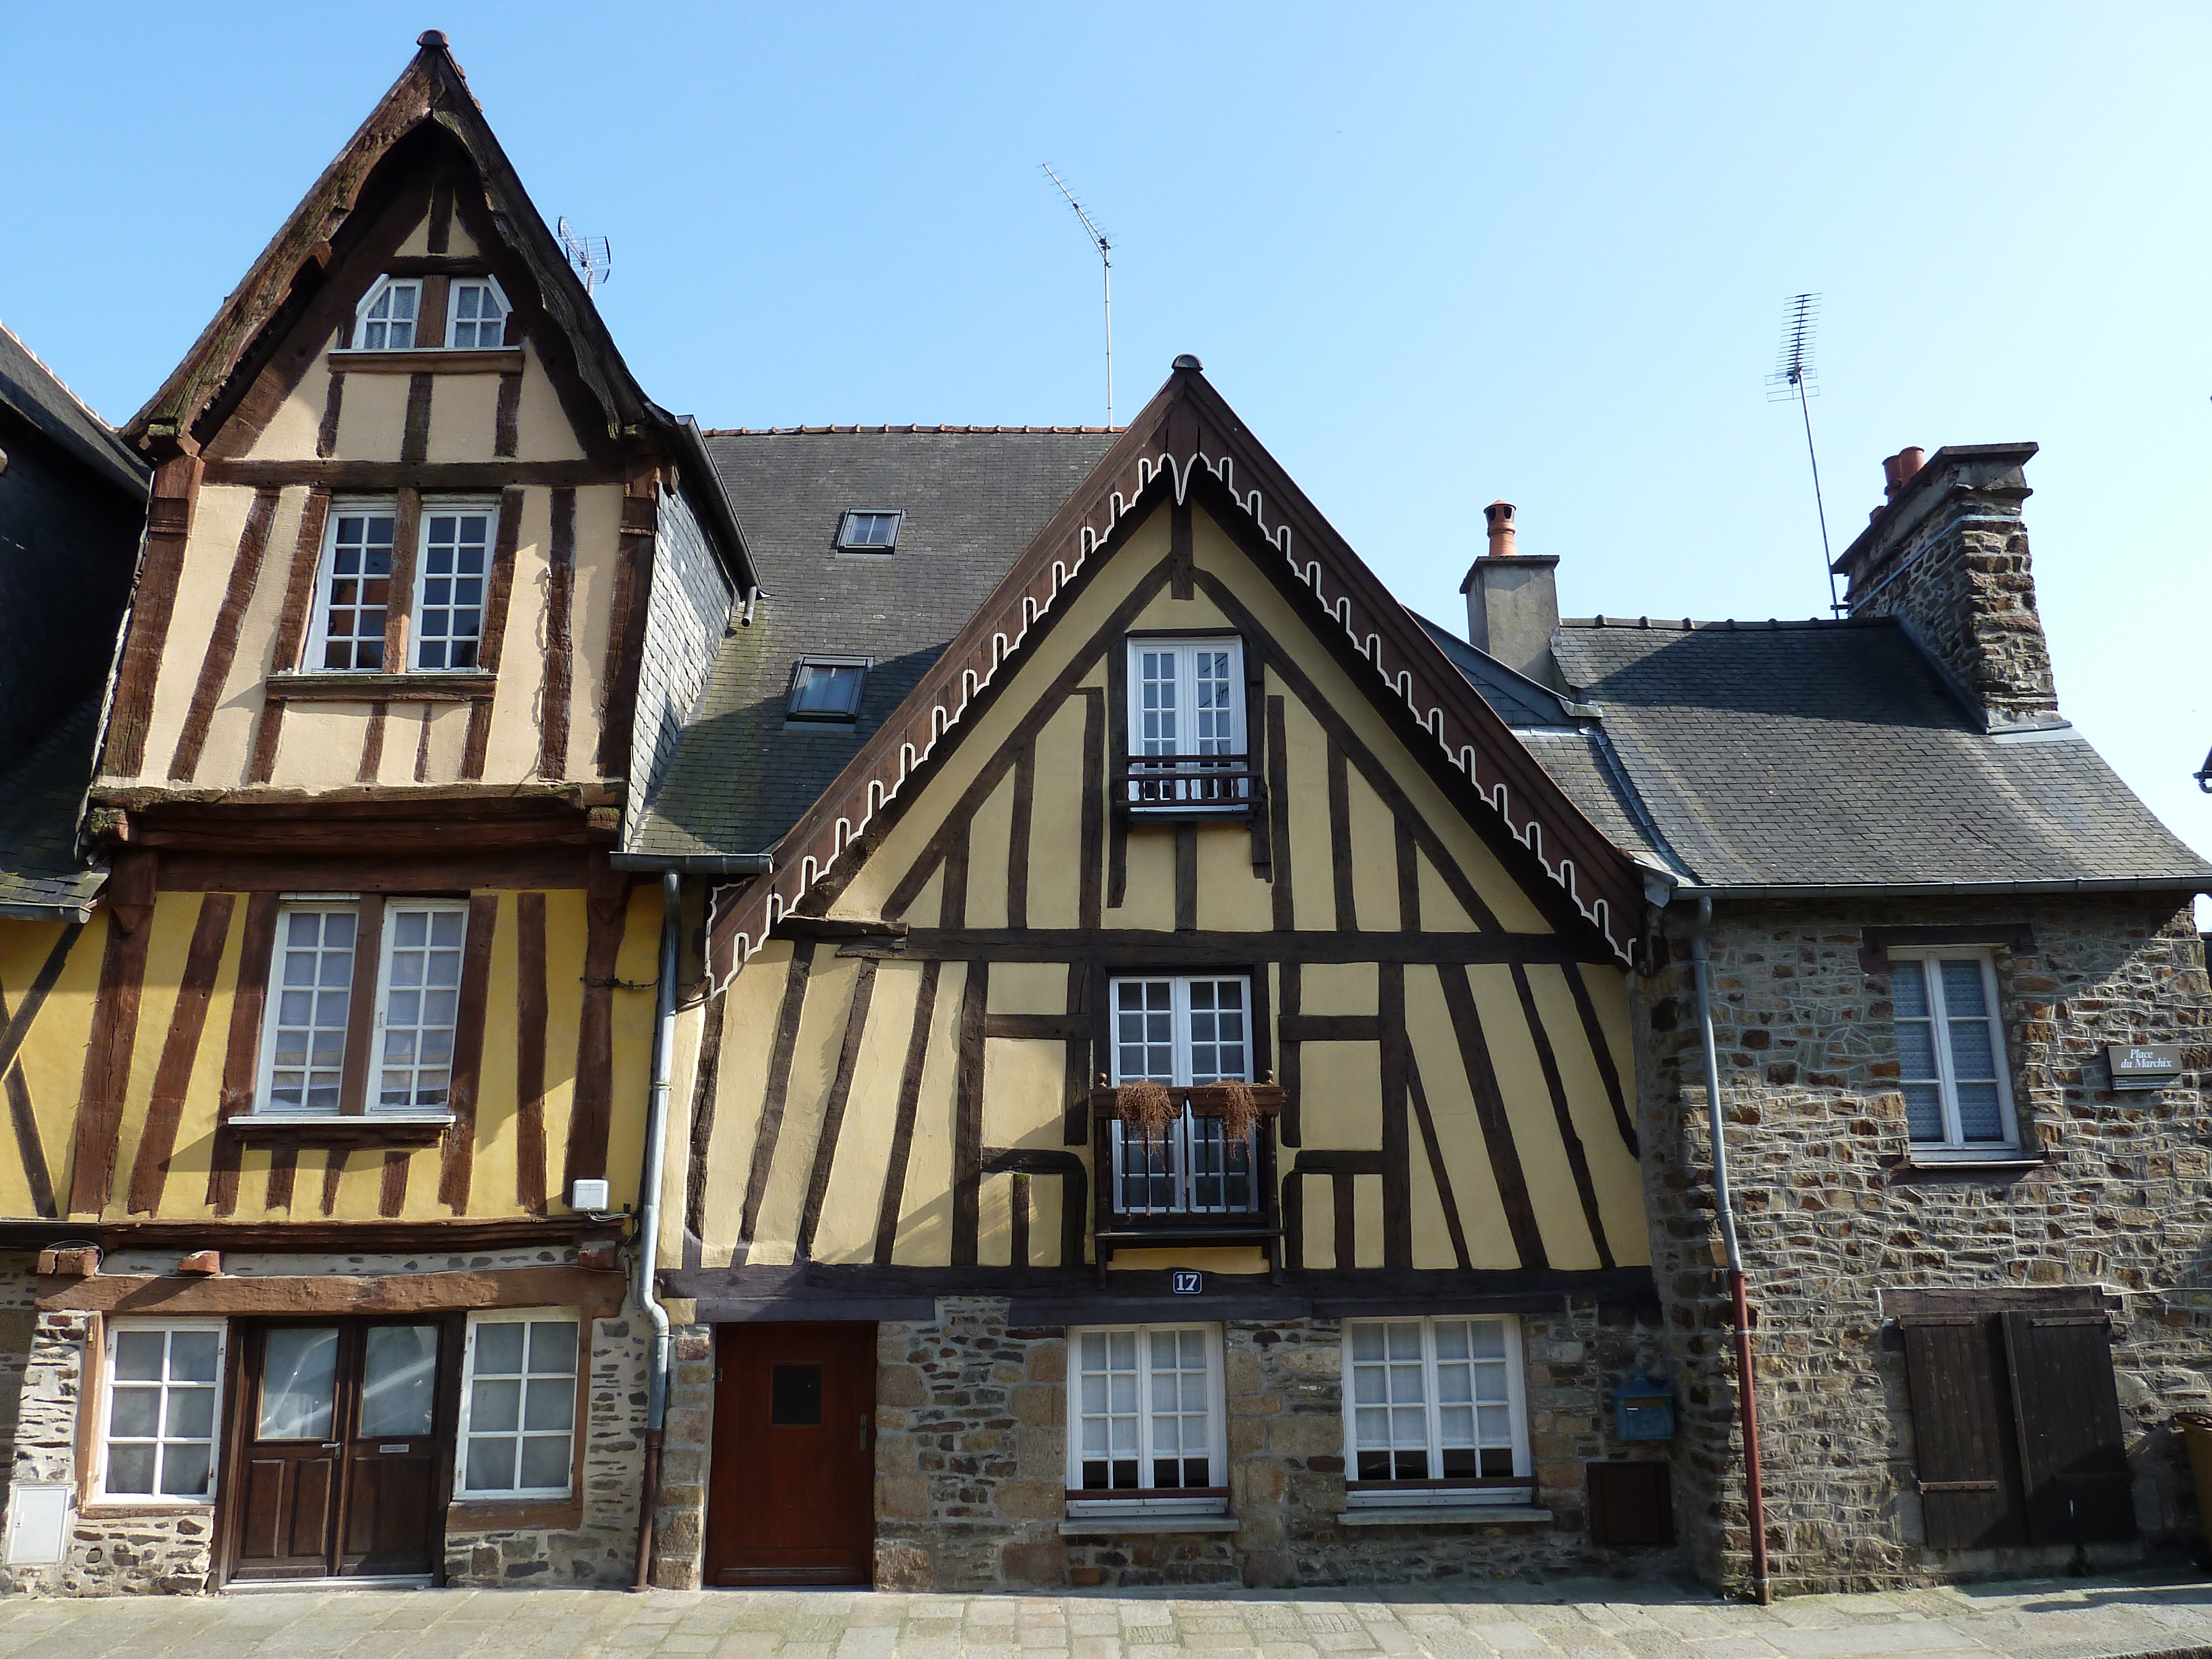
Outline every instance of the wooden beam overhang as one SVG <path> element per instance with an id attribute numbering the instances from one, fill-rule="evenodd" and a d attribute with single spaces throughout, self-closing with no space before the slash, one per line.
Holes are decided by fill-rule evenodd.
<path id="1" fill-rule="evenodd" d="M 947 737 L 987 703 L 1029 635 L 1086 577 L 1094 556 L 1139 520 L 1137 509 L 1169 494 L 1181 503 L 1200 479 L 1225 496 L 1276 556 L 1317 626 L 1325 617 L 1433 745 L 1428 754 L 1471 785 L 1474 810 L 1492 813 L 1619 962 L 1631 962 L 1643 911 L 1643 884 L 1632 861 L 1591 824 L 1255 437 L 1190 358 L 1182 358 L 1165 384 L 1025 551 L 929 672 L 777 846 L 772 872 L 740 888 L 714 890 L 708 922 L 708 974 L 723 985 L 789 913 L 820 906 L 842 886 L 882 831 L 877 823 Z"/>
<path id="2" fill-rule="evenodd" d="M 393 855 L 513 848 L 611 847 L 617 837 L 624 787 L 617 782 L 540 787 L 364 786 L 319 793 L 272 788 L 190 791 L 124 788 L 94 791 L 87 828 L 99 843 L 176 853 Z"/>

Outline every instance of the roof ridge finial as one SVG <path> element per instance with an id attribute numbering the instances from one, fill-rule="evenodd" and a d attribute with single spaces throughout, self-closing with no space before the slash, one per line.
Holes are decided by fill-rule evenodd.
<path id="1" fill-rule="evenodd" d="M 442 31 L 434 28 L 424 30 L 418 37 L 418 46 L 427 49 L 450 51 L 447 37 Z"/>

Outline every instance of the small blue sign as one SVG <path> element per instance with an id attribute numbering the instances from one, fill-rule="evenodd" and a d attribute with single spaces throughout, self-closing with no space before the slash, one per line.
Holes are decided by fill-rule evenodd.
<path id="1" fill-rule="evenodd" d="M 1203 1274 L 1196 1270 L 1173 1270 L 1171 1273 L 1171 1287 L 1173 1293 L 1179 1295 L 1199 1295 L 1203 1291 Z"/>

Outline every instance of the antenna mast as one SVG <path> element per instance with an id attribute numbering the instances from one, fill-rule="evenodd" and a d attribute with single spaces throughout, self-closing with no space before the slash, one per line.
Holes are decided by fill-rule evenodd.
<path id="1" fill-rule="evenodd" d="M 1114 425 L 1114 408 L 1111 335 L 1110 241 L 1048 164 L 1042 164 L 1052 183 L 1056 186 L 1077 216 L 1086 235 L 1101 255 L 1103 297 L 1107 398 L 1107 426 Z"/>
<path id="2" fill-rule="evenodd" d="M 1767 377 L 1768 401 L 1787 401 L 1794 397 L 1801 404 L 1822 538 L 1824 571 L 1830 590 L 1832 613 L 1841 615 L 1844 608 L 1837 597 L 1832 554 L 1809 416 L 1809 397 L 1819 393 L 1814 362 L 1814 348 L 1821 296 L 1816 293 L 1802 293 L 1787 298 L 1782 337 L 1774 372 Z"/>
<path id="3" fill-rule="evenodd" d="M 575 232 L 563 216 L 557 220 L 556 234 L 566 258 L 582 279 L 587 295 L 594 295 L 596 289 L 611 276 L 611 246 L 607 237 L 588 237 Z"/>

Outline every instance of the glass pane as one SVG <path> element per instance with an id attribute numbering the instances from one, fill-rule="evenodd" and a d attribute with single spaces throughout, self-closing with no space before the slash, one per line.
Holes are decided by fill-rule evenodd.
<path id="1" fill-rule="evenodd" d="M 196 1443 L 169 1443 L 165 1447 L 161 1464 L 161 1492 L 165 1495 L 181 1497 L 204 1497 L 210 1491 L 211 1467 L 211 1444 L 204 1442 Z"/>
<path id="2" fill-rule="evenodd" d="M 466 1486 L 472 1491 L 509 1490 L 513 1488 L 516 1443 L 511 1437 L 471 1437 L 467 1459 Z"/>
<path id="3" fill-rule="evenodd" d="M 1962 1081 L 1968 1079 L 1993 1080 L 1996 1074 L 1990 1024 L 1984 1017 L 1968 1019 L 1954 1018 L 1948 1022 L 1950 1042 L 1954 1077 Z"/>
<path id="4" fill-rule="evenodd" d="M 151 1494 L 154 1491 L 155 1445 L 142 1442 L 137 1444 L 112 1445 L 108 1449 L 106 1490 L 112 1494 Z"/>
<path id="5" fill-rule="evenodd" d="M 577 1325 L 573 1322 L 533 1322 L 530 1327 L 530 1370 L 534 1374 L 574 1376 L 577 1351 Z"/>
<path id="6" fill-rule="evenodd" d="M 1983 1143 L 2000 1142 L 2004 1139 L 2002 1115 L 1996 1082 L 1962 1082 L 1957 1086 L 1961 1135 L 1966 1141 Z"/>
<path id="7" fill-rule="evenodd" d="M 574 1380 L 567 1378 L 538 1378 L 528 1382 L 523 1427 L 532 1431 L 568 1431 L 573 1426 L 575 1389 Z M 778 1392 L 771 1421 L 780 1424 L 804 1421 L 817 1424 L 821 1421 L 820 1367 L 778 1367 L 775 1370 L 798 1370 L 813 1372 L 811 1417 L 807 1419 L 787 1419 L 781 1414 L 786 1401 Z"/>
<path id="8" fill-rule="evenodd" d="M 1893 961 L 1892 981 L 1893 1000 L 1897 1017 L 1900 1018 L 1926 1018 L 1929 1012 L 1923 963 L 1913 959 Z"/>
<path id="9" fill-rule="evenodd" d="M 110 1411 L 110 1436 L 126 1437 L 152 1437 L 159 1434 L 161 1391 L 158 1387 L 117 1387 L 114 1390 Z"/>
<path id="10" fill-rule="evenodd" d="M 175 1388 L 169 1391 L 164 1434 L 171 1440 L 207 1439 L 213 1436 L 216 1390 L 207 1388 Z"/>
<path id="11" fill-rule="evenodd" d="M 1917 1141 L 1941 1141 L 1944 1135 L 1939 1088 L 1935 1083 L 1906 1083 L 1902 1085 L 1907 1105 L 1909 1138 Z"/>
<path id="12" fill-rule="evenodd" d="M 519 1427 L 521 1382 L 512 1379 L 477 1380 L 473 1386 L 471 1414 L 471 1431 L 486 1432 L 512 1431 Z"/>
<path id="13" fill-rule="evenodd" d="M 166 1333 L 159 1330 L 118 1330 L 116 1340 L 115 1377 L 118 1382 L 155 1382 L 163 1376 L 163 1357 Z"/>
<path id="14" fill-rule="evenodd" d="M 258 1434 L 263 1439 L 322 1439 L 330 1437 L 339 1332 L 332 1328 L 276 1328 L 269 1331 L 265 1343 Z"/>
<path id="15" fill-rule="evenodd" d="M 477 1375 L 514 1375 L 521 1372 L 525 1326 L 514 1322 L 488 1322 L 478 1326 L 476 1330 L 473 1367 Z"/>
<path id="16" fill-rule="evenodd" d="M 526 1438 L 523 1444 L 520 1486 L 532 1489 L 564 1489 L 568 1484 L 571 1461 L 569 1437 L 562 1435 L 557 1437 Z"/>
<path id="17" fill-rule="evenodd" d="M 1988 1012 L 1982 962 L 1978 959 L 1944 959 L 1940 964 L 1947 1014 L 1955 1018 L 1973 1017 L 1986 1018 Z"/>
<path id="18" fill-rule="evenodd" d="M 366 1336 L 360 1433 L 366 1437 L 421 1437 L 432 1433 L 439 1333 L 434 1326 L 380 1326 L 369 1328 Z"/>
<path id="19" fill-rule="evenodd" d="M 1934 1079 L 1938 1074 L 1933 1046 L 1932 1028 L 1929 1022 L 1899 1019 L 1896 1027 L 1902 1078 L 1920 1080 Z"/>

